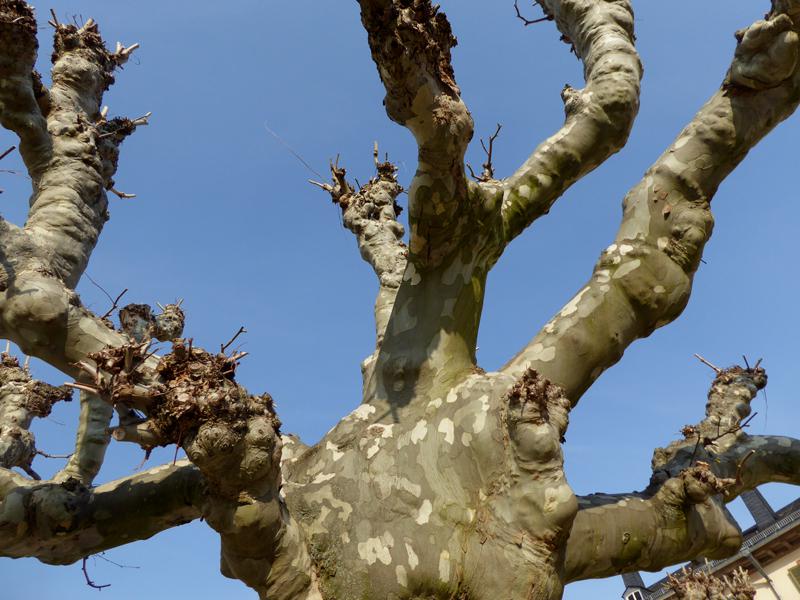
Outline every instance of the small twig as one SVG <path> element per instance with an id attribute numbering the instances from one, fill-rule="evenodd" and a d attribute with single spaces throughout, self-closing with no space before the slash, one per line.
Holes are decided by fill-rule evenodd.
<path id="1" fill-rule="evenodd" d="M 64 455 L 53 455 L 49 454 L 37 449 L 36 454 L 48 459 L 70 459 L 73 455 L 73 453 L 68 454 Z"/>
<path id="2" fill-rule="evenodd" d="M 225 344 L 221 345 L 220 352 L 222 355 L 225 351 L 237 338 L 240 335 L 248 331 L 242 326 L 230 340 Z"/>
<path id="3" fill-rule="evenodd" d="M 480 139 L 480 143 L 487 157 L 486 162 L 482 164 L 483 171 L 480 176 L 476 176 L 472 168 L 468 163 L 467 167 L 471 175 L 476 181 L 483 182 L 488 182 L 494 180 L 493 153 L 493 145 L 499 134 L 502 128 L 502 125 L 498 123 L 495 133 L 489 137 L 488 149 L 483 139 Z"/>
<path id="4" fill-rule="evenodd" d="M 56 15 L 55 11 L 51 7 L 50 11 L 51 17 L 52 15 L 52 20 L 49 20 L 48 23 L 55 28 L 59 28 L 60 24 Z"/>
<path id="5" fill-rule="evenodd" d="M 325 178 L 316 170 L 301 156 L 282 138 L 267 125 L 267 123 L 263 123 L 267 132 L 273 137 L 293 156 L 304 166 L 311 172 L 320 178 Z"/>
<path id="6" fill-rule="evenodd" d="M 0 154 L 0 161 L 16 149 L 16 146 L 12 145 L 12 146 Z"/>
<path id="7" fill-rule="evenodd" d="M 127 193 L 120 191 L 113 187 L 109 190 L 118 197 L 122 199 L 131 199 L 136 198 L 136 194 Z"/>
<path id="8" fill-rule="evenodd" d="M 120 300 L 128 290 L 128 288 L 126 288 L 113 300 L 111 308 L 100 318 L 102 320 L 110 316 L 116 309 Z"/>
<path id="9" fill-rule="evenodd" d="M 96 558 L 99 558 L 119 568 L 130 569 L 140 569 L 140 566 L 126 565 L 118 563 L 112 560 L 105 557 L 103 552 L 100 553 L 93 556 Z"/>
<path id="10" fill-rule="evenodd" d="M 712 369 L 713 370 L 718 374 L 722 372 L 722 369 L 714 365 L 707 360 L 698 354 L 696 353 L 693 355 L 701 362 Z"/>
<path id="11" fill-rule="evenodd" d="M 76 382 L 66 382 L 62 385 L 72 388 L 87 392 L 93 394 L 98 395 L 102 394 L 100 388 L 93 386 Z"/>
<path id="12" fill-rule="evenodd" d="M 114 301 L 113 299 L 108 292 L 87 273 L 83 273 L 91 283 L 101 291 L 102 291 L 105 296 L 113 303 Z"/>
<path id="13" fill-rule="evenodd" d="M 140 471 L 144 466 L 147 461 L 150 457 L 154 448 L 150 447 L 148 448 L 144 448 L 145 452 L 145 454 L 142 460 L 139 465 L 135 468 L 135 471 Z"/>
<path id="14" fill-rule="evenodd" d="M 180 449 L 180 445 L 182 440 L 183 433 L 182 429 L 179 433 L 179 435 L 175 448 L 172 465 L 175 466 L 177 461 L 178 453 Z"/>
<path id="15" fill-rule="evenodd" d="M 100 585 L 95 583 L 89 576 L 87 569 L 87 564 L 88 556 L 82 559 L 82 569 L 87 585 L 92 588 L 99 590 L 110 587 L 110 584 L 104 584 Z"/>
<path id="16" fill-rule="evenodd" d="M 720 433 L 718 425 L 717 435 L 713 438 L 702 438 L 698 430 L 698 438 L 693 451 L 690 461 L 690 466 L 694 465 L 695 458 L 701 442 L 705 448 L 709 446 L 715 445 L 715 442 L 729 434 L 732 434 L 742 430 L 750 425 L 750 423 L 759 413 L 755 412 L 743 422 L 725 431 Z"/>
<path id="17" fill-rule="evenodd" d="M 518 0 L 515 0 L 514 7 L 516 12 L 516 16 L 522 21 L 525 26 L 553 20 L 553 17 L 549 15 L 536 19 L 532 20 L 523 17 L 518 6 Z"/>

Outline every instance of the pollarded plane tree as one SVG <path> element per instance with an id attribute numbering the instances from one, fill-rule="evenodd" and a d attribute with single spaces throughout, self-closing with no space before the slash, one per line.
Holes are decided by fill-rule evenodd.
<path id="1" fill-rule="evenodd" d="M 30 466 L 36 449 L 28 426 L 68 393 L 36 381 L 8 354 L 0 366 L 0 552 L 6 557 L 35 557 L 46 563 L 63 565 L 201 517 L 221 536 L 221 571 L 272 600 L 375 598 L 558 599 L 566 583 L 636 570 L 655 570 L 700 556 L 719 558 L 737 551 L 741 534 L 724 509 L 725 503 L 767 481 L 800 483 L 800 440 L 744 433 L 750 402 L 768 379 L 760 364 L 717 370 L 702 420 L 654 456 L 652 477 L 643 492 L 576 497 L 565 479 L 561 448 L 571 410 L 600 374 L 619 360 L 629 344 L 677 318 L 685 306 L 713 221 L 709 204 L 718 186 L 763 136 L 794 111 L 800 99 L 800 0 L 774 0 L 766 16 L 737 34 L 736 51 L 720 87 L 626 197 L 620 227 L 584 286 L 500 371 L 487 373 L 476 364 L 475 349 L 487 274 L 511 241 L 546 212 L 568 187 L 624 146 L 637 111 L 642 68 L 635 47 L 630 0 L 539 0 L 539 4 L 584 65 L 586 87 L 562 90 L 566 120 L 508 179 L 496 179 L 490 161 L 474 180 L 465 173 L 464 156 L 474 125 L 459 92 L 449 55 L 456 40 L 444 14 L 427 0 L 360 0 L 361 17 L 386 95 L 387 115 L 415 136 L 420 160 L 408 192 L 409 236 L 398 220 L 400 187 L 394 166 L 375 152 L 376 176 L 363 186 L 353 186 L 336 163 L 331 183 L 320 183 L 342 210 L 343 221 L 378 278 L 375 351 L 363 362 L 362 402 L 313 447 L 281 432 L 270 396 L 251 394 L 235 382 L 240 353 L 205 351 L 182 338 L 183 312 L 174 304 L 155 315 L 148 305 L 130 305 L 119 311 L 119 326 L 85 308 L 74 291 L 106 220 L 121 143 L 147 119 L 108 118 L 101 97 L 136 45 L 107 50 L 92 19 L 80 26 L 51 21 L 55 32 L 51 86 L 34 71 L 37 26 L 32 9 L 23 0 L 0 0 L 0 121 L 19 137 L 19 149 L 33 184 L 26 224 L 0 223 L 0 335 L 69 375 L 80 393 L 80 419 L 73 457 L 53 478 L 42 482 Z M 95 486 L 94 481 L 111 438 L 149 448 L 177 443 L 189 459 Z M 675 586 L 682 595 L 694 598 L 705 580 Z M 158 356 L 151 340 L 172 341 L 171 352 Z"/>

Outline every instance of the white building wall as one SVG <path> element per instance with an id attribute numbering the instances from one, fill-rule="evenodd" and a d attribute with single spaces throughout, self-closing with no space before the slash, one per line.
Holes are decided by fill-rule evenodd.
<path id="1" fill-rule="evenodd" d="M 800 548 L 799 548 L 769 564 L 761 564 L 765 571 L 769 576 L 778 595 L 781 600 L 800 600 L 800 591 L 790 578 L 788 573 L 789 569 L 800 565 Z M 756 590 L 756 600 L 777 600 L 772 590 L 763 577 L 752 574 L 751 580 Z"/>

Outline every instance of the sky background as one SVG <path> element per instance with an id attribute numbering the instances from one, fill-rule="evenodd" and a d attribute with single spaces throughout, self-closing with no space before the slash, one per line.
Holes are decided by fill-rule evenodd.
<path id="1" fill-rule="evenodd" d="M 127 287 L 126 302 L 164 303 L 184 297 L 188 335 L 207 348 L 228 340 L 242 324 L 248 328 L 241 347 L 250 353 L 237 374 L 253 394 L 268 391 L 275 399 L 285 430 L 313 443 L 360 401 L 360 360 L 370 353 L 374 339 L 372 309 L 377 283 L 327 195 L 305 181 L 316 177 L 267 132 L 269 126 L 324 177 L 334 155 L 361 183 L 371 177 L 373 140 L 399 165 L 401 182 L 407 185 L 416 166 L 412 135 L 386 118 L 381 102 L 384 93 L 369 53 L 356 2 L 249 0 L 230 2 L 189 1 L 53 0 L 40 6 L 42 72 L 47 74 L 52 30 L 45 24 L 51 6 L 62 21 L 95 17 L 108 43 L 142 44 L 105 98 L 112 116 L 153 113 L 150 127 L 140 129 L 123 146 L 116 186 L 137 199 L 111 199 L 111 217 L 86 273 L 113 297 Z M 800 227 L 797 186 L 797 143 L 800 124 L 795 117 L 773 132 L 721 187 L 714 201 L 716 232 L 707 247 L 689 307 L 679 321 L 630 347 L 621 363 L 602 376 L 572 414 L 565 450 L 568 479 L 577 493 L 630 491 L 647 485 L 652 449 L 675 439 L 682 425 L 700 420 L 713 373 L 691 356 L 697 352 L 720 366 L 762 357 L 771 383 L 755 402 L 751 432 L 800 436 L 796 390 L 799 325 L 796 233 Z M 517 351 L 584 284 L 600 252 L 610 243 L 620 220 L 622 197 L 719 85 L 731 60 L 735 31 L 763 15 L 770 3 L 741 0 L 635 0 L 638 46 L 645 68 L 640 114 L 626 148 L 567 192 L 550 213 L 511 245 L 490 275 L 477 357 L 485 369 L 496 369 Z M 476 138 L 490 135 L 499 121 L 504 127 L 495 147 L 496 175 L 507 176 L 564 120 L 559 92 L 565 83 L 582 87 L 582 68 L 550 22 L 525 28 L 515 19 L 512 1 L 442 0 L 460 42 L 453 55 L 457 79 L 477 127 L 467 159 L 476 169 L 484 159 Z M 85 585 L 79 565 L 49 568 L 32 559 L 0 559 L 1 597 L 7 600 L 186 598 L 254 598 L 252 591 L 218 573 L 218 536 L 200 522 L 106 553 L 105 558 L 134 568 L 120 568 L 99 558 L 88 561 L 94 581 L 112 586 L 99 593 Z M 72 451 L 78 401 L 58 406 L 50 418 L 34 424 L 39 448 L 52 454 Z M 30 184 L 22 175 L 0 172 L 2 217 L 23 223 Z M 98 482 L 132 474 L 143 457 L 138 448 L 114 444 Z M 623 587 L 620 578 L 568 585 L 566 600 L 618 599 Z M 111 304 L 105 295 L 85 277 L 79 288 L 84 303 L 102 314 Z M 800 494 L 788 486 L 771 485 L 761 488 L 775 508 Z M 58 385 L 65 377 L 34 360 L 34 374 Z M 46 476 L 61 467 L 60 462 L 37 459 L 34 467 Z M 148 467 L 172 460 L 173 448 L 153 454 Z M 0 163 L 3 169 L 22 168 L 16 153 Z M 0 150 L 17 142 L 11 133 L 0 131 Z M 738 502 L 731 507 L 744 526 L 751 524 Z"/>

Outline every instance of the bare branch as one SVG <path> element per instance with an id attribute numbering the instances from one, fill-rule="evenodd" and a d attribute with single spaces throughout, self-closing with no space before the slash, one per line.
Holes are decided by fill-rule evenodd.
<path id="1" fill-rule="evenodd" d="M 31 556 L 49 564 L 71 564 L 89 555 L 126 543 L 148 538 L 159 532 L 199 517 L 202 498 L 202 479 L 197 469 L 186 461 L 180 461 L 177 466 L 163 466 L 94 488 L 56 483 L 43 483 L 36 487 L 22 486 L 5 492 L 0 500 L 0 513 L 8 520 L 0 535 L 0 556 L 14 557 Z M 34 529 L 14 526 L 22 523 L 36 524 Z M 103 535 L 87 535 L 88 531 L 104 531 Z M 18 510 L 11 512 L 3 510 L 13 504 Z M 71 507 L 66 513 L 58 508 L 64 506 Z M 123 515 L 136 515 L 136 519 L 128 519 Z"/>
<path id="2" fill-rule="evenodd" d="M 521 13 L 518 4 L 518 0 L 515 0 L 514 4 L 514 8 L 516 13 L 517 18 L 522 21 L 525 26 L 553 20 L 553 16 L 549 15 L 546 15 L 543 17 L 531 20 L 527 19 Z"/>
<path id="3" fill-rule="evenodd" d="M 477 177 L 469 164 L 467 166 L 473 179 L 479 182 L 486 183 L 494 180 L 494 170 L 492 162 L 493 148 L 494 141 L 496 140 L 499 135 L 502 125 L 498 123 L 495 133 L 489 137 L 488 149 L 482 138 L 480 141 L 481 146 L 488 159 L 482 164 L 483 172 Z"/>
<path id="4" fill-rule="evenodd" d="M 720 370 L 709 392 L 705 418 L 699 425 L 683 427 L 684 438 L 654 452 L 652 463 L 653 473 L 649 486 L 644 492 L 611 496 L 599 494 L 583 498 L 569 539 L 567 565 L 570 580 L 603 577 L 622 571 L 655 570 L 699 557 L 722 558 L 735 553 L 740 548 L 741 536 L 737 527 L 721 508 L 743 492 L 768 482 L 780 482 L 800 485 L 800 440 L 780 437 L 747 435 L 743 430 L 751 418 L 750 403 L 766 383 L 766 374 L 762 368 L 732 367 Z M 703 474 L 700 478 L 686 479 L 688 473 Z M 675 486 L 681 478 L 692 485 Z M 670 531 L 668 536 L 659 532 Z"/>
<path id="5" fill-rule="evenodd" d="M 87 570 L 87 563 L 88 557 L 84 557 L 82 560 L 82 564 L 81 568 L 85 578 L 86 584 L 90 587 L 99 590 L 110 587 L 110 584 L 105 584 L 99 585 L 94 582 L 90 577 Z"/>
<path id="6" fill-rule="evenodd" d="M 578 91 L 567 84 L 561 94 L 565 107 L 566 120 L 563 127 L 540 145 L 514 175 L 503 182 L 502 195 L 503 239 L 507 242 L 523 231 L 535 219 L 548 212 L 553 203 L 576 181 L 591 171 L 624 146 L 638 111 L 642 68 L 634 46 L 633 13 L 630 2 L 594 2 L 590 0 L 542 0 L 538 3 L 547 15 L 542 19 L 529 22 L 521 16 L 516 5 L 517 14 L 526 25 L 545 20 L 554 20 L 559 30 L 584 64 L 585 88 Z"/>
<path id="7" fill-rule="evenodd" d="M 418 147 L 418 168 L 409 190 L 410 256 L 417 265 L 437 265 L 455 252 L 474 228 L 476 206 L 469 202 L 464 167 L 464 154 L 473 132 L 473 121 L 461 98 L 452 68 L 450 52 L 456 41 L 447 18 L 430 0 L 415 2 L 410 6 L 399 0 L 360 0 L 362 23 L 367 31 L 370 48 L 386 91 L 385 105 L 388 116 L 394 121 L 409 128 L 416 138 Z"/>
<path id="8" fill-rule="evenodd" d="M 241 326 L 231 339 L 225 344 L 221 344 L 220 349 L 220 353 L 224 353 L 227 348 L 242 334 L 248 331 L 243 327 L 245 326 Z"/>
<path id="9" fill-rule="evenodd" d="M 694 356 L 701 362 L 710 368 L 718 374 L 722 371 L 720 368 L 714 365 L 704 358 L 698 354 L 695 353 Z"/>
<path id="10" fill-rule="evenodd" d="M 566 582 L 612 576 L 622 572 L 640 570 L 656 570 L 700 556 L 711 558 L 721 558 L 736 552 L 741 544 L 741 534 L 736 524 L 731 522 L 724 510 L 719 495 L 730 484 L 730 480 L 719 479 L 703 464 L 682 471 L 662 484 L 654 494 L 640 493 L 612 495 L 598 494 L 579 498 L 580 508 L 575 518 L 567 545 L 566 570 Z"/>
<path id="11" fill-rule="evenodd" d="M 380 287 L 375 307 L 376 337 L 376 347 L 380 347 L 393 306 L 397 291 L 401 284 L 406 265 L 407 249 L 403 241 L 404 229 L 398 218 L 402 209 L 397 203 L 397 198 L 403 190 L 397 180 L 395 166 L 387 160 L 380 162 L 377 141 L 372 149 L 377 174 L 356 191 L 347 181 L 345 169 L 338 166 L 338 160 L 331 164 L 332 184 L 310 182 L 329 193 L 333 202 L 341 208 L 344 226 L 355 235 L 362 258 L 371 265 L 378 278 Z"/>
<path id="12" fill-rule="evenodd" d="M 47 456 L 36 449 L 34 436 L 30 431 L 30 426 L 34 417 L 43 418 L 49 415 L 53 405 L 58 402 L 71 399 L 71 392 L 63 387 L 57 388 L 33 379 L 26 368 L 20 366 L 18 360 L 4 352 L 0 357 L 0 442 L 0 467 L 8 469 L 15 467 L 21 468 L 33 478 L 39 480 L 38 476 L 31 466 L 36 454 Z"/>
<path id="13" fill-rule="evenodd" d="M 110 439 L 108 429 L 114 412 L 113 407 L 95 394 L 80 390 L 80 411 L 74 451 L 67 464 L 53 479 L 57 481 L 65 481 L 71 479 L 79 481 L 86 486 L 91 486 L 101 468 Z"/>
<path id="14" fill-rule="evenodd" d="M 713 219 L 709 204 L 721 181 L 740 163 L 750 149 L 781 121 L 793 113 L 800 98 L 800 78 L 795 60 L 789 73 L 783 67 L 782 44 L 797 51 L 798 37 L 790 18 L 777 9 L 764 20 L 755 22 L 743 36 L 732 63 L 731 76 L 625 198 L 622 224 L 613 243 L 603 252 L 590 280 L 537 335 L 503 370 L 518 375 L 531 366 L 564 388 L 574 404 L 602 371 L 617 362 L 629 344 L 675 319 L 686 306 L 705 243 L 711 235 Z M 745 67 L 763 71 L 760 76 L 775 79 L 768 88 L 752 88 L 737 76 Z M 755 35 L 764 45 L 755 58 L 747 54 L 748 42 Z"/>
<path id="15" fill-rule="evenodd" d="M 41 83 L 34 71 L 37 54 L 37 25 L 33 11 L 26 3 L 3 0 L 0 4 L 0 79 L 4 82 L 0 92 L 0 104 L 4 108 L 0 112 L 0 125 L 18 135 L 20 140 L 20 153 L 33 180 L 37 181 L 51 158 L 52 144 L 47 128 L 45 117 L 37 100 L 41 87 Z"/>
<path id="16" fill-rule="evenodd" d="M 83 271 L 107 217 L 108 202 L 104 190 L 116 190 L 113 179 L 117 166 L 120 143 L 138 127 L 147 124 L 150 113 L 135 119 L 118 118 L 106 121 L 106 110 L 101 110 L 102 94 L 114 82 L 114 70 L 126 61 L 136 45 L 110 53 L 103 44 L 97 24 L 91 18 L 81 27 L 52 21 L 55 31 L 55 51 L 53 55 L 52 87 L 47 96 L 48 110 L 46 115 L 48 151 L 40 150 L 41 164 L 32 165 L 26 160 L 34 185 L 34 192 L 25 230 L 46 255 L 49 268 L 70 287 L 74 287 Z"/>
<path id="17" fill-rule="evenodd" d="M 128 292 L 128 288 L 126 288 L 113 300 L 111 308 L 104 314 L 99 318 L 102 320 L 108 318 L 116 309 L 121 298 Z"/>

